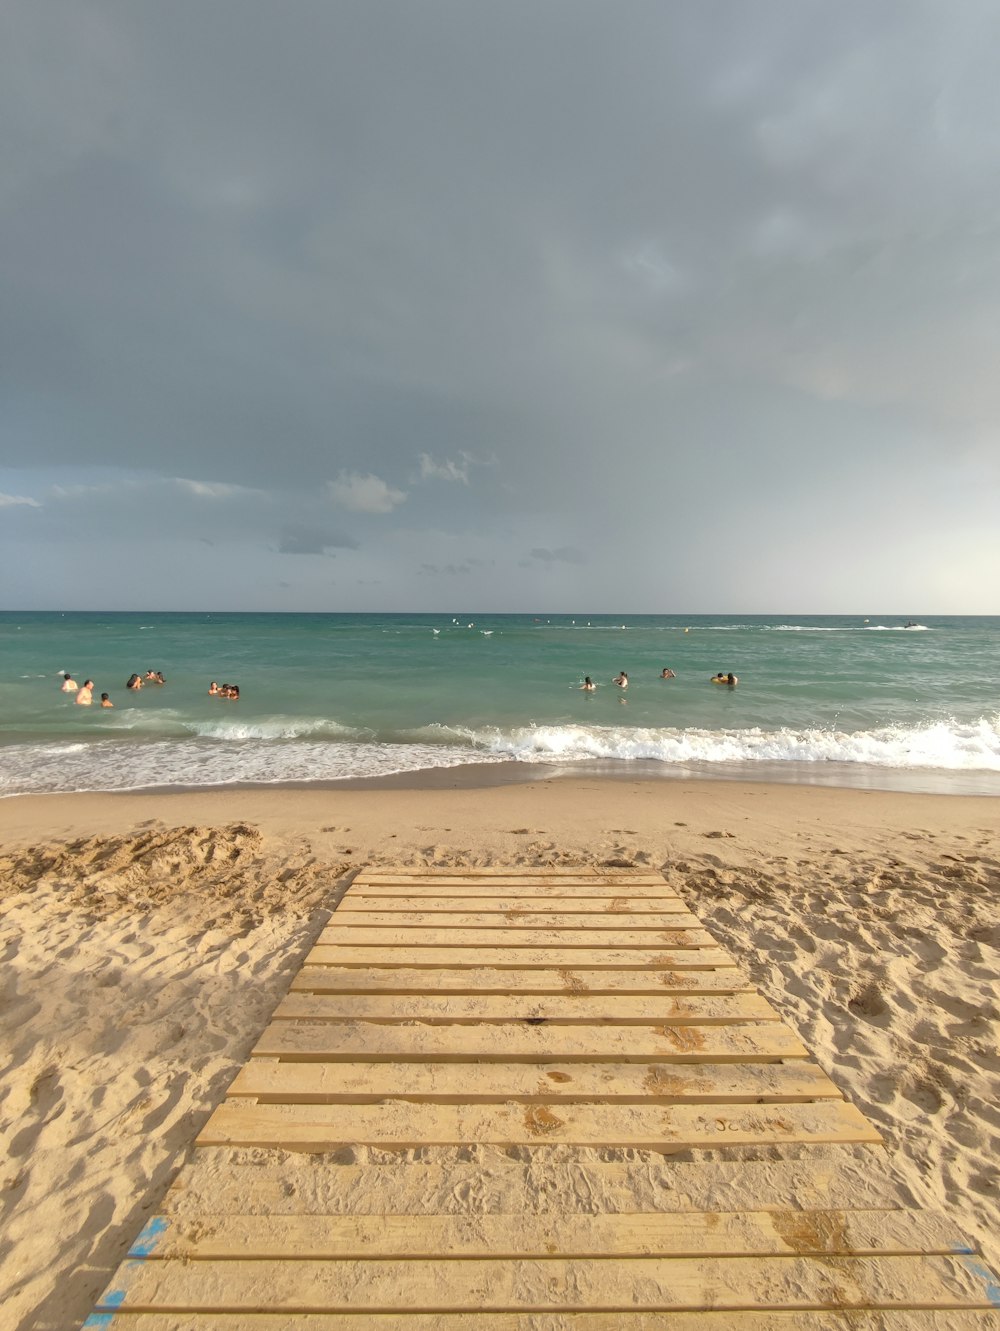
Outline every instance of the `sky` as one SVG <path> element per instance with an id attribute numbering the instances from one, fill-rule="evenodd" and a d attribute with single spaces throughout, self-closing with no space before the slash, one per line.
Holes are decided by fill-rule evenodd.
<path id="1" fill-rule="evenodd" d="M 0 608 L 627 612 L 1000 614 L 1000 10 L 993 0 L 502 0 L 7 0 L 0 15 Z"/>

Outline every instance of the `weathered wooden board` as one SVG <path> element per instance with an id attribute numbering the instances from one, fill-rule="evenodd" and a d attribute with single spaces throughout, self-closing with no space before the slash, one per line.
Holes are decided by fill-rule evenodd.
<path id="1" fill-rule="evenodd" d="M 604 1147 L 630 1146 L 664 1150 L 712 1149 L 724 1146 L 777 1144 L 795 1142 L 879 1142 L 880 1136 L 852 1104 L 833 1100 L 775 1105 L 718 1105 L 714 1106 L 601 1104 L 459 1105 L 389 1101 L 377 1105 L 307 1104 L 265 1104 L 227 1101 L 216 1110 L 198 1138 L 198 1145 L 265 1146 L 296 1150 L 327 1151 L 345 1143 L 406 1148 L 471 1144 L 528 1145 L 554 1142 Z"/>
<path id="2" fill-rule="evenodd" d="M 292 1313 L 346 1310 L 474 1311 L 619 1310 L 677 1311 L 761 1308 L 815 1309 L 848 1308 L 991 1307 L 984 1284 L 963 1257 L 757 1257 L 633 1259 L 626 1263 L 591 1259 L 490 1261 L 476 1259 L 426 1262 L 386 1259 L 361 1262 L 271 1261 L 143 1261 L 123 1265 L 120 1285 L 108 1291 L 106 1307 L 144 1309 L 190 1307 L 206 1310 L 261 1309 Z"/>
<path id="3" fill-rule="evenodd" d="M 778 1022 L 724 1026 L 538 1026 L 519 1023 L 488 1025 L 383 1024 L 358 1022 L 326 1025 L 277 1021 L 267 1028 L 253 1050 L 255 1056 L 317 1061 L 397 1061 L 401 1059 L 436 1061 L 515 1061 L 532 1062 L 573 1061 L 709 1063 L 807 1058 L 808 1050 L 789 1028 Z"/>
<path id="4" fill-rule="evenodd" d="M 460 1104 L 581 1100 L 641 1103 L 659 1099 L 677 1103 L 780 1102 L 842 1097 L 841 1092 L 816 1064 L 802 1060 L 786 1063 L 708 1065 L 704 1064 L 652 1064 L 578 1063 L 553 1064 L 481 1063 L 308 1063 L 253 1059 L 240 1070 L 228 1093 L 230 1097 L 253 1097 L 265 1102 L 303 1103 L 372 1102 L 390 1098 Z"/>
<path id="5" fill-rule="evenodd" d="M 482 967 L 517 969 L 536 968 L 548 970 L 608 969 L 613 970 L 675 970 L 687 967 L 704 968 L 735 967 L 736 963 L 726 951 L 718 946 L 657 948 L 643 947 L 624 948 L 607 946 L 584 948 L 560 947 L 538 948 L 518 946 L 497 947 L 486 951 L 480 947 L 462 947 L 332 944 L 317 944 L 306 959 L 307 964 L 372 967 L 392 966 L 441 968 Z"/>
<path id="6" fill-rule="evenodd" d="M 669 893 L 641 898 L 580 895 L 556 898 L 548 898 L 530 891 L 519 894 L 503 888 L 503 895 L 491 896 L 406 895 L 394 896 L 383 894 L 372 896 L 347 892 L 338 909 L 338 916 L 358 911 L 469 911 L 495 914 L 529 911 L 552 914 L 562 912 L 621 915 L 686 912 L 689 908 L 681 897 Z"/>
<path id="7" fill-rule="evenodd" d="M 356 880 L 347 890 L 351 896 L 388 896 L 415 895 L 439 897 L 456 896 L 494 897 L 508 895 L 547 897 L 583 896 L 608 900 L 640 899 L 675 894 L 674 889 L 661 878 L 619 880 L 528 878 L 497 878 L 488 879 L 402 879 L 377 883 Z"/>
<path id="8" fill-rule="evenodd" d="M 435 1152 L 405 1163 L 343 1163 L 310 1155 L 264 1154 L 248 1162 L 227 1149 L 203 1148 L 195 1153 L 169 1189 L 162 1205 L 167 1214 L 195 1219 L 204 1214 L 245 1214 L 251 1197 L 255 1211 L 268 1214 L 381 1214 L 385 1213 L 542 1216 L 554 1224 L 562 1216 L 593 1213 L 622 1214 L 641 1212 L 696 1214 L 738 1209 L 769 1210 L 903 1210 L 913 1201 L 909 1187 L 892 1169 L 884 1146 L 857 1145 L 797 1151 L 798 1159 L 734 1160 L 718 1154 L 688 1161 L 656 1152 L 628 1152 L 612 1162 L 588 1152 L 567 1161 L 512 1158 L 498 1149 Z"/>
<path id="9" fill-rule="evenodd" d="M 463 948 L 573 948 L 592 949 L 596 946 L 612 948 L 652 948 L 658 946 L 681 948 L 715 946 L 715 941 L 709 932 L 699 927 L 682 927 L 654 930 L 635 929 L 547 928 L 534 929 L 509 927 L 436 929 L 432 927 L 414 928 L 391 927 L 365 928 L 337 922 L 336 917 L 321 933 L 317 942 L 322 945 L 421 947 L 445 950 L 450 947 Z"/>
<path id="10" fill-rule="evenodd" d="M 516 882 L 536 879 L 543 884 L 575 879 L 585 882 L 618 886 L 624 884 L 663 883 L 663 877 L 658 871 L 646 869 L 597 868 L 593 866 L 534 866 L 523 865 L 510 867 L 491 866 L 479 867 L 424 867 L 417 869 L 388 869 L 384 870 L 362 869 L 354 880 L 354 885 L 363 885 L 412 881 L 422 885 L 441 881 L 450 882 L 468 879 L 473 882 L 509 879 Z"/>
<path id="11" fill-rule="evenodd" d="M 479 1313 L 300 1313 L 294 1314 L 294 1331 L 997 1331 L 997 1314 L 984 1310 L 885 1310 L 867 1311 L 854 1309 L 849 1312 L 812 1310 L 779 1311 L 617 1312 L 522 1313 L 490 1311 L 488 1324 Z M 113 1331 L 290 1331 L 289 1314 L 250 1311 L 230 1313 L 188 1311 L 164 1313 L 135 1313 L 128 1307 L 116 1313 L 97 1313 L 83 1327 Z"/>
<path id="12" fill-rule="evenodd" d="M 383 993 L 387 994 L 452 993 L 513 995 L 518 994 L 565 994 L 652 995 L 665 992 L 712 993 L 753 991 L 752 983 L 734 966 L 709 969 L 662 970 L 658 969 L 617 971 L 576 969 L 548 970 L 503 970 L 486 966 L 461 969 L 397 967 L 356 967 L 305 964 L 292 982 L 290 990 L 323 993 Z"/>
<path id="13" fill-rule="evenodd" d="M 206 1259 L 364 1259 L 377 1252 L 381 1258 L 490 1258 L 672 1257 L 829 1254 L 841 1256 L 943 1254 L 974 1251 L 952 1222 L 938 1213 L 911 1209 L 887 1212 L 817 1211 L 720 1212 L 690 1215 L 650 1213 L 557 1217 L 404 1215 L 360 1216 L 326 1215 L 258 1216 L 205 1216 L 184 1221 L 161 1215 L 148 1222 L 128 1255 L 135 1257 Z"/>
<path id="14" fill-rule="evenodd" d="M 462 1023 L 533 1022 L 538 1023 L 644 1025 L 659 1024 L 711 1024 L 744 1022 L 779 1021 L 779 1015 L 767 1000 L 757 994 L 707 995 L 588 995 L 537 996 L 412 994 L 408 995 L 338 995 L 292 992 L 281 1001 L 274 1014 L 274 1020 L 346 1021 L 359 1020 L 385 1022 L 408 1021 Z"/>
<path id="15" fill-rule="evenodd" d="M 512 910 L 503 914 L 484 912 L 354 910 L 338 913 L 329 927 L 357 929 L 361 928 L 422 929 L 432 931 L 479 929 L 503 930 L 505 934 L 522 930 L 553 930 L 620 931 L 623 927 L 622 914 L 599 912 L 582 913 L 562 912 L 535 913 L 528 910 Z M 677 929 L 704 929 L 701 921 L 686 910 L 671 913 L 651 912 L 630 916 L 626 924 L 629 931 Z"/>

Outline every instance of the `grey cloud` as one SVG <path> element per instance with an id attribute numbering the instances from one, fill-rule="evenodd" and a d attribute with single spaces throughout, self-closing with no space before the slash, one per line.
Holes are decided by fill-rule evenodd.
<path id="1" fill-rule="evenodd" d="M 336 548 L 358 549 L 358 542 L 343 535 L 306 527 L 285 529 L 278 544 L 278 553 L 298 555 L 325 555 Z"/>
<path id="2" fill-rule="evenodd" d="M 422 575 L 439 576 L 462 576 L 471 574 L 473 567 L 473 561 L 467 561 L 459 564 L 451 563 L 442 565 L 422 564 L 419 571 Z"/>
<path id="3" fill-rule="evenodd" d="M 541 564 L 564 563 L 580 565 L 586 562 L 585 556 L 580 551 L 573 547 L 562 547 L 555 549 L 535 548 L 530 551 L 530 560 Z"/>
<path id="4" fill-rule="evenodd" d="M 1000 388 L 993 365 L 1000 278 L 990 218 L 1000 205 L 994 162 L 1000 87 L 993 70 L 1000 15 L 993 4 L 715 0 L 704 6 L 634 0 L 627 13 L 583 0 L 471 5 L 462 0 L 278 7 L 252 0 L 48 4 L 12 0 L 0 63 L 0 199 L 4 390 L 0 462 L 31 456 L 50 479 L 43 489 L 4 479 L 4 523 L 17 540 L 177 540 L 299 554 L 346 547 L 395 594 L 420 567 L 424 597 L 462 568 L 482 603 L 530 601 L 539 568 L 550 593 L 613 603 L 622 594 L 615 558 L 627 559 L 639 604 L 684 595 L 695 610 L 735 589 L 711 564 L 711 550 L 737 539 L 752 609 L 793 527 L 798 568 L 868 539 L 873 508 L 884 544 L 905 539 L 918 512 L 928 542 L 949 551 L 955 587 L 982 582 L 983 563 L 959 557 L 963 529 L 987 532 L 996 498 Z M 481 553 L 483 564 L 452 558 L 439 533 Z M 895 574 L 907 605 L 922 584 L 897 560 Z M 327 540 L 333 507 L 344 511 L 345 546 Z M 932 504 L 947 454 L 951 504 Z M 876 506 L 888 491 L 910 507 L 898 517 Z M 101 490 L 110 471 L 136 480 Z M 649 567 L 650 541 L 665 555 Z"/>

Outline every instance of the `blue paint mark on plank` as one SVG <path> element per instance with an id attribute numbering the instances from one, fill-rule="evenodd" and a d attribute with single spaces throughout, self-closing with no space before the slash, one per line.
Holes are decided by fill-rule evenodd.
<path id="1" fill-rule="evenodd" d="M 973 1247 L 967 1244 L 953 1244 L 950 1251 L 956 1255 L 974 1255 L 977 1250 Z"/>
<path id="2" fill-rule="evenodd" d="M 1000 1282 L 992 1271 L 979 1262 L 966 1260 L 964 1262 L 965 1267 L 973 1276 L 983 1282 L 986 1297 L 993 1306 L 1000 1308 Z"/>
<path id="3" fill-rule="evenodd" d="M 145 1226 L 131 1247 L 128 1254 L 129 1258 L 144 1258 L 149 1257 L 156 1247 L 161 1237 L 169 1227 L 169 1221 L 163 1217 L 153 1217 Z"/>
<path id="4" fill-rule="evenodd" d="M 123 1289 L 107 1290 L 98 1301 L 97 1308 L 101 1310 L 109 1308 L 114 1309 L 118 1309 L 124 1304 L 126 1297 L 126 1291 Z"/>
<path id="5" fill-rule="evenodd" d="M 114 1313 L 93 1313 L 87 1317 L 82 1326 L 82 1331 L 87 1331 L 88 1328 L 105 1328 L 109 1327 L 114 1316 Z"/>

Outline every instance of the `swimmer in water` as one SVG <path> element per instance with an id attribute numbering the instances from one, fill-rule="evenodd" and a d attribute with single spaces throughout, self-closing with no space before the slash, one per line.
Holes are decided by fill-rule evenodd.
<path id="1" fill-rule="evenodd" d="M 725 681 L 730 688 L 736 687 L 739 681 L 737 676 L 730 672 Z"/>
<path id="2" fill-rule="evenodd" d="M 77 704 L 88 706 L 92 705 L 92 699 L 93 681 L 88 679 L 84 683 L 78 692 L 75 700 Z"/>
<path id="3" fill-rule="evenodd" d="M 589 676 L 586 676 L 584 683 L 579 687 L 584 691 L 594 691 L 596 687 Z"/>
<path id="4" fill-rule="evenodd" d="M 627 689 L 628 685 L 628 674 L 622 670 L 619 675 L 611 682 L 623 689 Z"/>
<path id="5" fill-rule="evenodd" d="M 725 674 L 721 671 L 711 678 L 711 682 L 715 684 L 725 684 L 728 682 Z"/>
<path id="6" fill-rule="evenodd" d="M 114 706 L 113 702 L 111 701 L 107 692 L 101 693 L 101 708 L 113 708 Z"/>
<path id="7" fill-rule="evenodd" d="M 665 666 L 661 672 L 660 679 L 666 679 L 675 678 L 675 672 Z"/>
<path id="8" fill-rule="evenodd" d="M 64 672 L 63 679 L 63 683 L 61 687 L 61 692 L 73 692 L 78 690 L 79 686 L 69 673 Z"/>

